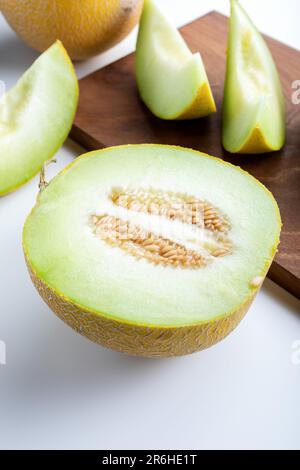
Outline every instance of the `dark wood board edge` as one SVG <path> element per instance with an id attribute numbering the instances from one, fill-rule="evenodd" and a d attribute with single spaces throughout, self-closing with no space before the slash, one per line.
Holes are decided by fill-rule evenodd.
<path id="1" fill-rule="evenodd" d="M 74 124 L 70 132 L 69 137 L 89 151 L 91 151 L 105 148 L 105 144 L 101 143 L 95 139 L 90 135 Z"/>
<path id="2" fill-rule="evenodd" d="M 280 265 L 275 261 L 273 262 L 267 276 L 268 278 L 278 285 L 283 288 L 291 294 L 298 299 L 300 299 L 300 288 L 299 279 L 290 272 Z"/>

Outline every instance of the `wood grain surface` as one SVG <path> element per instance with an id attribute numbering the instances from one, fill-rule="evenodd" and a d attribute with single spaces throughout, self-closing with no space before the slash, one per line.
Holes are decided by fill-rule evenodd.
<path id="1" fill-rule="evenodd" d="M 192 121 L 174 122 L 159 120 L 150 113 L 140 100 L 137 93 L 134 70 L 134 53 L 94 73 L 80 81 L 80 103 L 71 136 L 89 150 L 116 145 L 132 143 L 150 143 L 173 144 L 197 149 L 238 165 L 252 174 L 265 184 L 273 193 L 279 204 L 283 221 L 283 229 L 280 248 L 269 273 L 269 277 L 300 299 L 300 105 L 292 104 L 292 82 L 300 79 L 300 52 L 286 46 L 270 38 L 266 38 L 279 69 L 286 97 L 287 115 L 287 143 L 283 150 L 273 154 L 250 156 L 230 155 L 221 147 L 220 124 L 220 115 L 223 94 L 226 60 L 226 46 L 229 20 L 215 11 L 181 28 L 181 32 L 193 52 L 200 51 L 204 60 L 218 108 L 218 114 L 202 119 Z"/>

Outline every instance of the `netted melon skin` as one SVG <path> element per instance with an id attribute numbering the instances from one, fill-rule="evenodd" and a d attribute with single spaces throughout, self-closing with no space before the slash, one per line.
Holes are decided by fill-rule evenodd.
<path id="1" fill-rule="evenodd" d="M 57 39 L 61 40 L 73 60 L 84 60 L 106 51 L 124 39 L 132 30 L 139 20 L 143 6 L 143 0 L 108 0 L 104 1 L 94 0 L 77 1 L 63 0 L 0 0 L 0 9 L 11 27 L 29 46 L 41 52 L 47 49 Z"/>
<path id="2" fill-rule="evenodd" d="M 26 261 L 30 276 L 34 285 L 42 298 L 54 313 L 62 320 L 76 331 L 90 340 L 103 346 L 130 355 L 152 358 L 173 357 L 186 355 L 206 349 L 221 341 L 232 332 L 246 315 L 257 293 L 255 290 L 252 296 L 239 308 L 230 315 L 208 322 L 189 326 L 177 327 L 165 327 L 136 325 L 110 319 L 104 316 L 92 313 L 80 307 L 58 295 L 43 282 L 34 272 L 25 254 Z"/>

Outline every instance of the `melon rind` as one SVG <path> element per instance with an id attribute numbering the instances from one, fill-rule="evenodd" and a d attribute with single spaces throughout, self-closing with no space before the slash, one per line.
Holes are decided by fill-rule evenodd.
<path id="1" fill-rule="evenodd" d="M 26 258 L 27 265 L 33 284 L 44 301 L 57 316 L 73 329 L 90 340 L 107 348 L 135 356 L 154 358 L 171 357 L 187 355 L 209 348 L 227 337 L 238 325 L 247 313 L 258 291 L 253 291 L 253 295 L 245 301 L 245 303 L 232 313 L 214 320 L 193 325 L 178 327 L 167 327 L 147 326 L 112 320 L 103 315 L 85 309 L 66 298 L 60 296 L 36 275 Z"/>

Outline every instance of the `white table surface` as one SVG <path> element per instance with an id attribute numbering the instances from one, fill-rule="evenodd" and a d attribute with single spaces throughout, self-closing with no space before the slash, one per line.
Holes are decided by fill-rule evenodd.
<path id="1" fill-rule="evenodd" d="M 168 449 L 300 448 L 300 408 L 299 403 L 300 379 L 300 305 L 297 300 L 268 280 L 246 318 L 234 333 L 214 348 L 188 357 L 159 360 L 149 360 L 133 358 L 101 348 L 78 335 L 56 318 L 38 296 L 31 283 L 25 267 L 21 246 L 21 230 L 26 215 L 34 204 L 38 182 L 37 178 L 13 194 L 0 200 L 0 350 L 6 344 L 6 365 L 0 366 L 0 449 L 60 449 L 136 449 L 145 448 Z M 252 15 L 260 29 L 300 50 L 300 0 L 272 0 L 244 0 L 244 4 Z M 0 77 L 10 88 L 37 55 L 20 41 L 8 27 L 0 14 Z M 228 9 L 228 1 L 184 0 L 160 0 L 162 7 L 179 26 L 214 8 L 226 13 Z M 76 66 L 80 77 L 131 51 L 134 45 L 135 32 L 112 50 L 99 57 Z M 58 163 L 49 169 L 50 177 L 84 150 L 69 140 L 58 153 Z"/>

